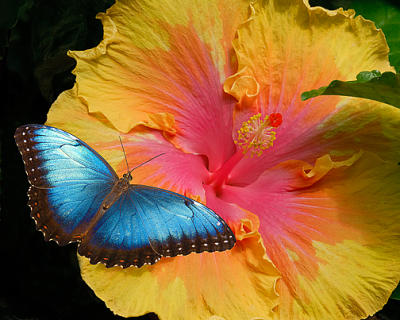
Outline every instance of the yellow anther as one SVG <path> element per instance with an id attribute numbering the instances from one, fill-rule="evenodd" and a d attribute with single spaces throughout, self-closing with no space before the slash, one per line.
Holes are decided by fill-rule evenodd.
<path id="1" fill-rule="evenodd" d="M 234 143 L 241 147 L 244 153 L 250 152 L 251 157 L 255 156 L 261 156 L 264 150 L 272 146 L 273 142 L 276 138 L 276 134 L 273 130 L 281 124 L 282 118 L 280 114 L 271 114 L 270 116 L 266 115 L 263 120 L 260 113 L 254 115 L 247 121 L 243 123 L 241 128 L 238 131 L 238 136 Z"/>

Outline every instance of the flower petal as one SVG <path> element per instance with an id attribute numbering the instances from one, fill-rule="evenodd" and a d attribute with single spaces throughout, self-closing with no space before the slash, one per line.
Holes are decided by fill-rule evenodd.
<path id="1" fill-rule="evenodd" d="M 88 113 L 87 108 L 78 97 L 76 87 L 61 94 L 52 106 L 49 112 L 46 124 L 68 131 L 87 143 L 107 160 L 120 177 L 127 172 L 126 164 L 120 138 L 124 147 L 130 169 L 135 167 L 155 156 L 164 153 L 164 154 L 145 165 L 134 170 L 132 174 L 134 183 L 143 184 L 169 189 L 199 200 L 206 200 L 202 183 L 208 174 L 203 157 L 185 153 L 177 149 L 163 137 L 160 133 L 149 130 L 142 130 L 135 135 L 129 134 L 121 134 L 111 126 L 101 115 Z"/>
<path id="2" fill-rule="evenodd" d="M 266 169 L 286 160 L 295 159 L 310 161 L 329 152 L 318 139 L 319 125 L 340 108 L 360 108 L 359 103 L 369 108 L 364 99 L 350 99 L 338 97 L 326 96 L 301 102 L 301 92 L 325 85 L 334 79 L 347 80 L 354 80 L 359 71 L 377 69 L 382 71 L 391 70 L 388 60 L 388 48 L 382 31 L 376 29 L 373 23 L 359 16 L 355 18 L 352 10 L 347 11 L 339 10 L 331 11 L 318 7 L 311 8 L 305 0 L 286 1 L 272 0 L 270 1 L 255 1 L 249 19 L 238 28 L 238 37 L 233 44 L 238 60 L 238 72 L 226 80 L 224 87 L 226 92 L 236 97 L 239 102 L 234 118 L 234 128 L 240 128 L 242 121 L 250 114 L 258 113 L 269 114 L 277 112 L 282 114 L 283 122 L 276 132 L 276 139 L 272 148 L 265 150 L 262 156 L 242 163 L 231 175 L 232 184 L 243 184 L 252 182 Z"/>
<path id="3" fill-rule="evenodd" d="M 78 96 L 86 102 L 90 113 L 102 113 L 118 131 L 128 133 L 132 128 L 142 125 L 171 134 L 177 133 L 177 139 L 173 141 L 188 152 L 205 154 L 209 157 L 210 167 L 219 167 L 232 152 L 233 144 L 231 135 L 233 99 L 222 91 L 222 84 L 228 74 L 232 73 L 231 68 L 232 41 L 237 26 L 247 13 L 248 0 L 234 1 L 223 0 L 203 1 L 147 0 L 138 2 L 120 0 L 104 14 L 98 14 L 104 25 L 104 39 L 96 48 L 68 53 L 77 60 L 77 66 L 74 72 L 77 77 Z"/>
<path id="4" fill-rule="evenodd" d="M 101 265 L 91 266 L 87 259 L 79 256 L 82 277 L 95 292 L 114 313 L 127 317 L 141 315 L 151 311 L 156 313 L 162 319 L 208 319 L 213 316 L 217 316 L 232 320 L 252 319 L 256 317 L 265 317 L 272 318 L 273 313 L 272 309 L 276 307 L 277 296 L 274 290 L 275 284 L 279 276 L 276 270 L 265 256 L 265 249 L 257 231 L 258 221 L 254 215 L 249 214 L 242 222 L 238 228 L 239 239 L 232 250 L 224 252 L 193 254 L 184 257 L 164 258 L 153 266 L 145 266 L 139 269 L 133 267 L 123 270 L 117 267 L 108 269 Z"/>
<path id="5" fill-rule="evenodd" d="M 75 86 L 71 89 L 63 92 L 58 97 L 51 107 L 47 116 L 46 125 L 53 126 L 66 131 L 80 138 L 101 154 L 104 158 L 110 161 L 113 157 L 113 155 L 118 154 L 123 156 L 119 141 L 119 134 L 101 114 L 89 114 L 87 107 L 83 101 L 77 96 L 77 87 Z M 104 146 L 113 142 L 119 144 L 119 149 L 109 150 L 105 149 Z"/>
<path id="6" fill-rule="evenodd" d="M 125 135 L 123 141 L 128 161 L 131 168 L 137 166 L 155 156 L 161 155 L 144 166 L 134 170 L 132 174 L 133 179 L 131 183 L 145 184 L 171 190 L 199 200 L 205 200 L 204 190 L 202 183 L 208 175 L 205 162 L 201 156 L 182 152 L 181 150 L 175 148 L 174 145 L 165 140 L 161 134 L 156 132 L 139 135 Z M 126 172 L 126 165 L 121 160 L 119 167 L 121 172 Z"/>
<path id="7" fill-rule="evenodd" d="M 308 162 L 312 162 L 317 158 L 329 153 L 336 160 L 340 160 L 344 157 L 349 157 L 361 150 L 372 152 L 377 154 L 384 160 L 397 163 L 399 158 L 400 142 L 400 110 L 381 103 L 359 98 L 345 98 L 339 107 L 319 123 L 296 135 L 296 130 L 280 127 L 276 129 L 276 139 L 272 147 L 264 151 L 262 157 L 245 157 L 231 172 L 228 183 L 234 185 L 245 185 L 253 182 L 266 170 L 282 162 L 293 159 L 302 160 Z"/>
<path id="8" fill-rule="evenodd" d="M 227 80 L 225 84 L 225 90 L 240 100 L 248 91 L 248 81 L 237 81 L 242 78 L 253 78 L 259 85 L 261 107 L 269 113 L 279 111 L 290 121 L 295 122 L 294 116 L 301 112 L 305 103 L 300 103 L 300 93 L 307 88 L 314 88 L 327 83 L 332 79 L 352 80 L 360 70 L 390 70 L 387 58 L 389 50 L 381 30 L 377 30 L 373 23 L 359 16 L 354 18 L 354 10 L 344 11 L 340 9 L 332 11 L 317 7 L 311 8 L 306 1 L 297 0 L 291 1 L 271 0 L 273 1 L 255 1 L 251 15 L 247 22 L 242 24 L 238 30 L 238 38 L 234 45 L 238 60 L 238 72 Z M 313 117 L 303 117 L 305 122 L 312 123 L 330 112 L 335 105 L 323 109 L 317 110 L 311 106 Z M 254 92 L 253 88 L 250 93 Z"/>
<path id="9" fill-rule="evenodd" d="M 400 248 L 400 223 L 398 218 L 400 213 L 400 188 L 399 184 L 400 172 L 397 164 L 384 161 L 371 153 L 363 152 L 340 162 L 335 162 L 327 155 L 317 160 L 314 166 L 301 161 L 288 161 L 266 172 L 254 183 L 244 188 L 227 186 L 221 196 L 223 200 L 234 203 L 245 209 L 258 214 L 260 221 L 260 232 L 263 238 L 268 256 L 283 275 L 277 286 L 280 297 L 279 313 L 282 319 L 356 319 L 363 318 L 374 313 L 382 308 L 400 279 L 400 260 L 397 255 Z"/>

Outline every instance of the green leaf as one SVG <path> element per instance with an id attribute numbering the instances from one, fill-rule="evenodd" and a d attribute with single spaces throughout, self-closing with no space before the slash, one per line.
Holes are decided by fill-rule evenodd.
<path id="1" fill-rule="evenodd" d="M 391 3 L 387 0 L 383 1 L 367 0 L 353 0 L 349 6 L 355 10 L 357 14 L 361 15 L 365 18 L 374 21 L 377 27 L 382 29 L 386 38 L 390 49 L 389 58 L 391 65 L 395 67 L 398 73 L 400 70 L 400 7 Z"/>
<path id="2" fill-rule="evenodd" d="M 346 81 L 334 80 L 327 86 L 317 89 L 305 92 L 302 93 L 301 97 L 302 101 L 322 95 L 336 95 L 358 97 L 374 100 L 392 105 L 400 108 L 400 74 L 396 74 L 392 72 L 385 72 L 382 74 L 376 70 L 370 71 L 372 72 L 366 71 L 360 72 L 357 76 L 357 80 L 353 81 Z"/>
<path id="3" fill-rule="evenodd" d="M 394 299 L 400 300 L 400 284 L 399 284 L 396 289 L 392 292 L 391 298 Z"/>

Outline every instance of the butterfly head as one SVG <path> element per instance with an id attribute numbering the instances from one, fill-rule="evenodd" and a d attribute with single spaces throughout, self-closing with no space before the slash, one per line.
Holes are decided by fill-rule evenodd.
<path id="1" fill-rule="evenodd" d="M 123 179 L 129 182 L 132 180 L 132 176 L 130 172 L 123 174 Z"/>

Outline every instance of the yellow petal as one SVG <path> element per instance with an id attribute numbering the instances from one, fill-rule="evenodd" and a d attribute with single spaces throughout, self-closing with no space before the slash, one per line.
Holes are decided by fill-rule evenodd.
<path id="1" fill-rule="evenodd" d="M 293 121 L 297 116 L 302 115 L 301 123 L 315 123 L 334 110 L 340 98 L 325 97 L 313 102 L 301 102 L 300 97 L 301 92 L 329 84 L 334 79 L 353 80 L 361 70 L 391 70 L 387 56 L 389 50 L 381 30 L 377 30 L 373 23 L 359 16 L 354 19 L 354 10 L 345 11 L 341 9 L 332 11 L 318 7 L 310 8 L 307 1 L 297 0 L 272 0 L 268 1 L 254 1 L 249 19 L 238 28 L 238 37 L 233 45 L 238 59 L 238 71 L 225 81 L 224 90 L 241 102 L 241 107 L 255 108 L 258 113 L 261 108 L 267 114 L 278 111 L 283 114 L 283 121 Z M 254 97 L 256 82 L 260 88 L 257 99 Z M 253 78 L 253 83 L 249 86 L 249 78 Z"/>
<path id="2" fill-rule="evenodd" d="M 197 103 L 207 103 L 207 96 L 215 95 L 213 81 L 220 85 L 225 79 L 227 74 L 232 74 L 231 67 L 232 42 L 237 26 L 247 14 L 248 1 L 244 0 L 237 1 L 219 0 L 205 1 L 201 0 L 191 1 L 152 0 L 134 1 L 120 0 L 104 14 L 97 15 L 104 25 L 104 40 L 95 48 L 84 51 L 70 51 L 69 55 L 77 60 L 77 65 L 74 71 L 77 83 L 78 96 L 85 100 L 90 113 L 101 113 L 119 130 L 126 133 L 136 126 L 143 125 L 156 129 L 174 133 L 176 124 L 172 119 L 189 105 L 194 104 L 193 108 L 198 108 Z M 153 118 L 158 114 L 164 114 L 168 121 Z"/>
<path id="3" fill-rule="evenodd" d="M 396 164 L 385 163 L 374 155 L 366 154 L 350 168 L 332 172 L 321 181 L 319 185 L 299 193 L 294 207 L 306 216 L 295 218 L 299 225 L 305 224 L 317 231 L 322 235 L 304 236 L 312 241 L 308 250 L 310 255 L 307 262 L 298 258 L 301 254 L 295 249 L 299 254 L 292 262 L 299 266 L 298 271 L 290 271 L 297 275 L 290 281 L 281 282 L 278 286 L 281 297 L 280 313 L 282 318 L 293 319 L 320 319 L 323 314 L 324 319 L 359 319 L 375 313 L 384 305 L 398 281 L 400 274 L 400 259 L 395 258 L 400 242 L 394 238 L 394 234 L 400 234 L 400 224 L 395 221 L 398 212 L 399 202 L 396 198 L 400 193 L 394 182 L 398 177 Z M 311 178 L 328 172 L 329 157 L 318 159 L 313 169 L 304 176 Z M 350 166 L 360 155 L 350 161 L 342 162 L 342 165 Z M 340 163 L 335 163 L 331 168 L 340 168 Z"/>
<path id="4" fill-rule="evenodd" d="M 336 162 L 328 155 L 318 158 L 313 166 L 303 161 L 290 160 L 266 171 L 255 182 L 244 187 L 226 185 L 220 195 L 222 200 L 230 202 L 257 214 L 260 220 L 260 232 L 264 241 L 267 254 L 282 275 L 277 287 L 280 300 L 277 310 L 281 319 L 361 319 L 381 309 L 400 279 L 400 259 L 398 252 L 400 245 L 400 186 L 398 182 L 400 178 L 400 172 L 398 163 L 385 161 L 378 156 L 365 151 Z"/>
<path id="5" fill-rule="evenodd" d="M 313 140 L 319 144 L 328 146 L 331 155 L 337 157 L 345 157 L 361 150 L 369 151 L 379 155 L 382 159 L 396 163 L 399 161 L 400 139 L 400 110 L 385 104 L 365 99 L 351 98 L 343 98 L 341 105 L 337 106 L 337 111 L 327 118 L 318 126 L 317 133 Z"/>
<path id="6" fill-rule="evenodd" d="M 232 320 L 248 320 L 256 318 L 272 319 L 273 315 L 272 309 L 276 307 L 277 296 L 274 290 L 275 283 L 279 276 L 277 272 L 265 255 L 265 249 L 257 231 L 258 221 L 254 215 L 249 214 L 237 228 L 239 237 L 236 245 L 231 251 L 199 254 L 191 254 L 184 257 L 164 258 L 153 266 L 145 266 L 139 269 L 132 267 L 124 270 L 118 267 L 108 269 L 103 265 L 91 266 L 86 258 L 78 256 L 81 268 L 82 277 L 95 292 L 114 313 L 127 317 L 140 315 L 150 312 L 155 312 L 162 320 L 195 319 L 221 318 Z"/>
<path id="7" fill-rule="evenodd" d="M 372 154 L 365 153 L 352 166 L 335 169 L 312 187 L 299 192 L 292 204 L 299 214 L 296 219 L 297 224 L 310 227 L 309 231 L 304 231 L 305 238 L 292 249 L 297 252 L 296 257 L 292 254 L 287 267 L 291 264 L 298 267 L 289 270 L 291 280 L 282 278 L 278 284 L 278 291 L 281 297 L 278 309 L 282 319 L 360 319 L 372 315 L 381 309 L 400 280 L 400 260 L 398 253 L 400 246 L 400 224 L 399 220 L 400 194 L 399 180 L 400 174 L 397 163 L 389 163 Z M 310 171 L 324 170 L 323 160 Z M 298 260 L 307 251 L 309 255 L 306 260 Z M 305 239 L 313 239 L 308 248 Z M 319 231 L 313 235 L 312 229 Z"/>

